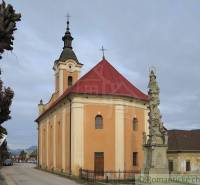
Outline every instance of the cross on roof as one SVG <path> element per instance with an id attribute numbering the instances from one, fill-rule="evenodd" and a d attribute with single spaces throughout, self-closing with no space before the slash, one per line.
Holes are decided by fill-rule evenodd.
<path id="1" fill-rule="evenodd" d="M 106 50 L 102 45 L 102 48 L 99 50 L 101 50 L 103 55 L 103 59 L 105 59 L 105 55 L 104 54 Z"/>

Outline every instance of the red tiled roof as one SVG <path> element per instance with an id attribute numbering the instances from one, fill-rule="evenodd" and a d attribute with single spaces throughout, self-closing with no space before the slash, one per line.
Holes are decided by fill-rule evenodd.
<path id="1" fill-rule="evenodd" d="M 116 70 L 107 60 L 104 59 L 101 61 L 87 73 L 76 82 L 72 87 L 68 89 L 50 106 L 48 110 L 52 108 L 54 106 L 62 99 L 68 95 L 71 94 L 81 94 L 100 95 L 109 95 L 118 96 L 129 97 L 134 98 L 139 100 L 148 101 L 148 96 L 146 95 L 138 89 L 133 85 Z M 46 110 L 42 115 L 47 111 L 47 110 Z"/>
<path id="2" fill-rule="evenodd" d="M 102 95 L 111 95 L 122 96 L 131 97 L 142 100 L 147 100 L 147 96 L 134 86 L 117 71 L 108 61 L 104 59 L 100 62 L 85 75 L 79 80 L 77 82 L 70 90 L 70 93 L 74 93 Z"/>

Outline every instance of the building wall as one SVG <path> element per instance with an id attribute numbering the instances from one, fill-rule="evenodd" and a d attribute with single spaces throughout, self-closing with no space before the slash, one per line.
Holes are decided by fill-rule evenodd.
<path id="1" fill-rule="evenodd" d="M 49 126 L 49 133 L 48 131 L 49 135 L 48 133 L 49 148 L 48 147 L 49 151 L 48 149 L 49 157 L 49 161 L 48 165 L 47 165 L 49 169 L 52 169 L 53 167 L 53 120 L 51 119 L 48 124 Z"/>
<path id="2" fill-rule="evenodd" d="M 84 124 L 84 154 L 85 152 L 84 159 L 84 168 L 94 170 L 94 153 L 97 152 L 104 152 L 104 168 L 107 170 L 114 170 L 115 168 L 115 107 L 112 105 L 109 106 L 105 104 L 86 104 L 84 107 L 84 117 L 85 115 Z M 95 129 L 95 117 L 100 114 L 103 118 L 103 129 Z"/>
<path id="3" fill-rule="evenodd" d="M 66 114 L 65 115 L 65 129 L 64 127 L 65 134 L 64 138 L 65 142 L 64 144 L 65 148 L 64 153 L 65 156 L 64 171 L 69 172 L 70 172 L 70 109 L 69 104 L 68 104 L 65 110 Z"/>
<path id="4" fill-rule="evenodd" d="M 81 102 L 84 106 L 84 163 L 83 168 L 94 170 L 94 152 L 104 152 L 104 170 L 141 170 L 143 163 L 144 158 L 143 149 L 143 131 L 148 133 L 147 118 L 146 120 L 147 110 L 146 105 L 142 104 L 139 102 L 131 102 L 124 99 L 120 99 L 103 97 L 88 96 L 84 98 L 78 97 L 74 98 L 74 102 Z M 95 129 L 95 117 L 100 114 L 103 118 L 103 129 Z M 138 127 L 137 131 L 133 131 L 132 125 L 132 121 L 135 116 L 138 120 Z M 133 152 L 138 152 L 138 160 L 137 166 L 133 166 Z"/>
<path id="5" fill-rule="evenodd" d="M 64 62 L 60 61 L 54 65 L 55 77 L 55 85 L 56 89 L 55 90 L 58 94 L 59 96 L 63 94 L 63 93 L 68 87 L 68 76 L 72 76 L 73 80 L 73 84 L 79 79 L 80 71 L 80 67 L 81 69 L 82 65 L 77 64 L 74 60 L 70 59 Z"/>
<path id="6" fill-rule="evenodd" d="M 80 73 L 79 71 L 71 72 L 69 72 L 65 70 L 63 70 L 63 84 L 64 92 L 68 87 L 68 76 L 72 76 L 73 82 L 73 84 L 78 80 Z"/>
<path id="7" fill-rule="evenodd" d="M 71 167 L 73 175 L 78 175 L 79 171 L 79 168 L 94 169 L 94 152 L 104 152 L 104 170 L 140 170 L 142 166 L 144 157 L 142 145 L 143 133 L 148 128 L 146 119 L 147 109 L 144 103 L 121 98 L 112 97 L 86 96 L 82 96 L 78 97 L 73 97 L 71 109 L 71 119 L 72 123 L 71 132 L 72 137 L 71 140 Z M 53 169 L 59 171 L 69 172 L 70 166 L 70 109 L 69 102 L 66 100 L 56 106 L 53 110 L 43 117 L 41 119 L 39 123 L 39 147 L 40 159 L 39 163 L 44 168 Z M 103 129 L 95 129 L 95 118 L 97 114 L 103 116 Z M 132 125 L 132 121 L 135 116 L 138 120 L 138 127 L 137 131 L 133 131 Z M 137 152 L 138 154 L 137 166 L 133 166 L 133 152 Z"/>
<path id="8" fill-rule="evenodd" d="M 61 129 L 62 131 L 62 125 L 61 121 L 62 121 L 61 119 L 62 109 L 61 109 L 57 111 L 56 116 L 56 124 L 55 122 L 56 128 L 55 127 L 56 131 L 56 137 L 55 135 L 56 139 L 56 169 L 62 169 L 62 134 Z"/>
<path id="9" fill-rule="evenodd" d="M 125 155 L 125 169 L 128 170 L 141 170 L 143 165 L 144 158 L 143 145 L 143 132 L 145 132 L 145 111 L 144 109 L 128 106 L 126 106 L 125 111 Z M 137 165 L 135 166 L 133 166 L 133 157 L 132 159 L 133 152 L 137 152 L 138 159 L 137 161 Z M 132 125 L 134 116 L 135 117 L 138 119 L 137 130 L 133 130 L 133 125 Z"/>
<path id="10" fill-rule="evenodd" d="M 69 106 L 66 102 L 62 102 L 60 106 L 40 120 L 39 125 L 39 130 L 38 128 L 39 134 L 39 165 L 41 165 L 41 167 L 46 168 L 50 170 L 55 169 L 53 170 L 69 172 Z"/>
<path id="11" fill-rule="evenodd" d="M 199 173 L 200 171 L 200 152 L 180 152 L 182 153 L 176 152 L 172 152 L 174 153 L 168 153 L 168 160 L 172 160 L 174 165 L 174 169 L 173 173 L 183 173 L 181 174 L 188 173 L 194 173 L 192 174 Z M 186 172 L 186 161 L 190 161 L 191 169 L 191 171 Z"/>

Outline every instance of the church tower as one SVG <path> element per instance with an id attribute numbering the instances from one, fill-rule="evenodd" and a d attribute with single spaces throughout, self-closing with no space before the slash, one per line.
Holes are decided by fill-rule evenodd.
<path id="1" fill-rule="evenodd" d="M 68 17 L 67 24 L 67 28 L 65 34 L 62 38 L 64 45 L 63 50 L 58 60 L 56 60 L 54 64 L 53 69 L 55 72 L 55 92 L 58 96 L 62 95 L 64 91 L 72 86 L 79 78 L 80 74 L 80 70 L 83 65 L 84 64 L 79 63 L 79 62 L 73 50 L 72 45 L 73 38 L 71 35 L 69 27 L 69 15 Z"/>

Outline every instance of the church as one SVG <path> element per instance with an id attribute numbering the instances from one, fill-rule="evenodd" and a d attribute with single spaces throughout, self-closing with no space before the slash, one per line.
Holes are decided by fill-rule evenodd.
<path id="1" fill-rule="evenodd" d="M 89 170 L 100 171 L 106 171 L 110 170 L 115 171 L 142 170 L 144 158 L 143 143 L 143 139 L 144 135 L 148 135 L 148 96 L 142 92 L 132 84 L 111 65 L 114 61 L 110 63 L 106 60 L 105 56 L 87 73 L 80 78 L 80 73 L 83 65 L 78 59 L 72 47 L 73 38 L 70 31 L 68 20 L 65 34 L 62 38 L 64 46 L 60 56 L 54 63 L 53 67 L 55 79 L 55 89 L 49 101 L 45 105 L 41 99 L 38 106 L 39 110 L 39 114 L 36 120 L 38 127 L 38 166 L 44 169 L 51 171 L 62 172 L 78 176 L 80 168 Z"/>

